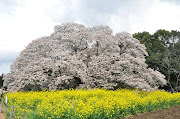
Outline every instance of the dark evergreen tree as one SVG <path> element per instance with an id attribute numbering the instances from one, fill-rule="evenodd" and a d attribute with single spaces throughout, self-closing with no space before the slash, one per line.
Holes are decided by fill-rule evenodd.
<path id="1" fill-rule="evenodd" d="M 172 92 L 180 88 L 179 77 L 180 79 L 180 32 L 178 31 L 173 30 L 169 32 L 170 31 L 159 29 L 161 30 L 157 30 L 152 36 L 150 33 L 146 32 L 139 33 L 135 33 L 133 36 L 146 46 L 149 56 L 146 57 L 146 62 L 150 68 L 152 68 L 159 71 L 165 75 L 168 83 L 168 89 L 172 91 Z"/>

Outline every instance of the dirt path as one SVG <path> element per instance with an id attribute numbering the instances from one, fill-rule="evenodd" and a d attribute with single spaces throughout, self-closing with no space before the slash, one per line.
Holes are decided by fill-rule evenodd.
<path id="1" fill-rule="evenodd" d="M 177 106 L 173 107 L 166 109 L 157 110 L 153 112 L 143 113 L 139 114 L 136 116 L 129 117 L 127 118 L 122 118 L 125 119 L 180 119 L 180 106 Z"/>
<path id="2" fill-rule="evenodd" d="M 6 119 L 6 117 L 4 113 L 0 113 L 0 119 Z M 0 109 L 1 111 L 1 106 Z"/>

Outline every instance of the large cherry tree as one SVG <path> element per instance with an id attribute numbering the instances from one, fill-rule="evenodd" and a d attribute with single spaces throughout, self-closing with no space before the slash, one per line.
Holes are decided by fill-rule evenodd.
<path id="1" fill-rule="evenodd" d="M 136 39 L 132 37 L 129 33 L 123 32 L 113 35 L 111 29 L 107 26 L 96 26 L 87 28 L 82 25 L 74 23 L 68 23 L 55 26 L 54 31 L 50 36 L 40 38 L 31 42 L 21 53 L 19 57 L 15 60 L 11 66 L 11 71 L 4 76 L 4 86 L 10 91 L 17 91 L 22 90 L 26 91 L 33 90 L 38 90 L 47 89 L 51 90 L 75 88 L 100 88 L 102 87 L 106 89 L 131 88 L 136 88 L 146 90 L 153 90 L 157 89 L 161 85 L 165 85 L 166 83 L 165 77 L 160 72 L 147 68 L 147 64 L 145 62 L 145 58 L 148 54 L 145 50 L 145 46 Z"/>

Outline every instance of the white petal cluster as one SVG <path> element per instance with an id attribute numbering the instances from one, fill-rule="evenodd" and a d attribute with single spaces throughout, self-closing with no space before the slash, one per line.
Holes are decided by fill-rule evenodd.
<path id="1" fill-rule="evenodd" d="M 27 91 L 32 90 L 40 90 L 44 89 L 55 90 L 59 89 L 80 88 L 96 88 L 103 87 L 107 89 L 127 88 L 136 88 L 146 90 L 153 90 L 157 89 L 161 85 L 165 85 L 166 83 L 165 77 L 160 72 L 152 70 L 147 68 L 147 64 L 145 62 L 145 58 L 148 54 L 145 50 L 145 46 L 135 39 L 128 33 L 124 32 L 112 35 L 112 31 L 109 27 L 105 26 L 96 26 L 87 28 L 82 25 L 74 23 L 68 23 L 64 24 L 58 25 L 54 27 L 54 33 L 47 37 L 43 37 L 33 41 L 23 50 L 18 58 L 12 63 L 10 73 L 6 74 L 4 78 L 5 81 L 4 84 L 8 89 L 10 91 L 16 91 L 23 90 Z"/>

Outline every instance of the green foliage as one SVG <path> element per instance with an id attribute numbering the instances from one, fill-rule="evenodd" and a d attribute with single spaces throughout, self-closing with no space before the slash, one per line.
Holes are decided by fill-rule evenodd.
<path id="1" fill-rule="evenodd" d="M 143 44 L 145 45 L 147 49 L 146 49 L 149 55 L 150 56 L 146 57 L 146 62 L 148 65 L 148 67 L 158 70 L 165 75 L 168 82 L 169 88 L 171 88 L 171 91 L 174 91 L 175 88 L 179 86 L 180 70 L 180 32 L 174 30 L 170 31 L 159 29 L 161 30 L 157 30 L 154 34 L 151 35 L 149 32 L 143 31 L 145 32 L 140 32 L 133 34 L 133 37 L 137 39 Z"/>
<path id="2" fill-rule="evenodd" d="M 155 57 L 165 57 L 163 56 L 166 49 L 163 45 L 161 41 L 160 40 L 156 38 L 148 32 L 145 32 L 145 31 L 141 33 L 139 32 L 140 33 L 136 33 L 132 36 L 137 39 L 141 42 L 141 43 L 145 45 L 147 49 L 146 49 L 149 55 L 150 56 L 146 57 L 146 62 L 150 68 L 154 68 L 152 69 L 158 70 L 159 68 L 158 63 L 159 65 L 159 63 L 155 61 Z"/>

